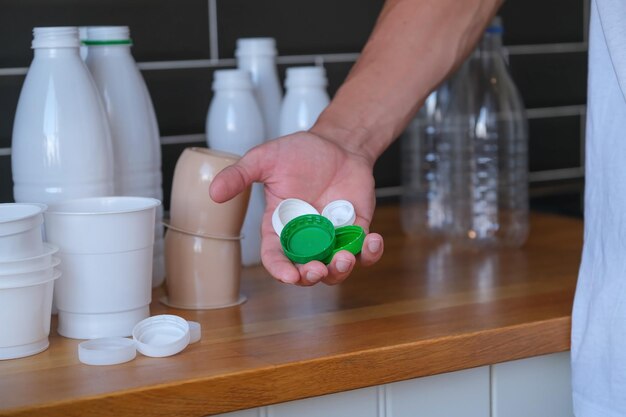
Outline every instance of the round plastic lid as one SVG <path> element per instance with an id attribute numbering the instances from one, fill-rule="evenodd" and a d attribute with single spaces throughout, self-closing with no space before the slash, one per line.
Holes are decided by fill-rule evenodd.
<path id="1" fill-rule="evenodd" d="M 309 214 L 297 217 L 289 222 L 284 228 L 280 236 L 281 245 L 285 254 L 291 261 L 303 264 L 315 260 L 321 261 L 327 258 L 332 252 L 335 242 L 335 229 L 332 223 L 326 218 L 320 215 Z"/>
<path id="2" fill-rule="evenodd" d="M 190 329 L 190 339 L 189 343 L 192 344 L 197 342 L 201 340 L 201 324 L 197 322 L 193 321 L 188 321 L 188 322 Z"/>
<path id="3" fill-rule="evenodd" d="M 163 357 L 175 355 L 183 350 L 190 343 L 190 327 L 187 321 L 179 316 L 171 315 L 157 315 L 140 321 L 133 329 L 132 336 L 136 343 L 136 349 L 145 356 L 156 357 Z"/>
<path id="4" fill-rule="evenodd" d="M 78 354 L 80 362 L 89 365 L 111 365 L 124 363 L 133 360 L 136 356 L 136 351 L 135 342 L 131 339 L 119 337 L 113 337 L 109 338 L 102 338 L 90 340 L 83 342 L 78 345 Z"/>
<path id="5" fill-rule="evenodd" d="M 276 233 L 280 236 L 285 225 L 295 218 L 307 214 L 315 214 L 319 215 L 319 212 L 310 204 L 302 200 L 294 198 L 291 198 L 281 201 L 275 209 L 272 216 L 272 224 Z"/>
<path id="6" fill-rule="evenodd" d="M 339 227 L 346 226 L 354 224 L 356 217 L 354 206 L 348 200 L 335 200 L 326 205 L 322 211 L 322 215 L 330 220 L 336 228 Z"/>
<path id="7" fill-rule="evenodd" d="M 359 254 L 361 252 L 366 234 L 362 227 L 355 225 L 350 225 L 337 228 L 335 231 L 335 245 L 331 253 L 324 261 L 324 263 L 329 264 L 336 253 L 342 250 L 346 250 L 355 255 Z"/>

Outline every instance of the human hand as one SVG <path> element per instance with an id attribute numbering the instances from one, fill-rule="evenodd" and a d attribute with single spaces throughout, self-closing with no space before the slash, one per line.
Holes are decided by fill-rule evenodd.
<path id="1" fill-rule="evenodd" d="M 328 266 L 319 261 L 312 261 L 302 265 L 295 265 L 284 255 L 280 241 L 272 226 L 272 215 L 275 208 L 283 199 L 298 198 L 308 202 L 319 211 L 332 200 L 344 199 L 353 203 L 356 213 L 356 223 L 368 232 L 375 207 L 373 164 L 367 157 L 346 149 L 329 140 L 310 132 L 299 132 L 266 143 L 252 149 L 235 164 L 225 169 L 216 176 L 210 187 L 210 197 L 217 202 L 224 202 L 238 194 L 253 182 L 265 183 L 266 208 L 262 224 L 262 240 L 261 251 L 262 261 L 269 273 L 282 282 L 308 286 L 321 282 L 331 285 L 338 284 L 348 277 L 356 263 L 356 257 L 348 251 L 339 251 Z M 383 252 L 383 240 L 381 234 L 367 233 L 360 257 L 361 265 L 371 265 L 379 260 Z"/>

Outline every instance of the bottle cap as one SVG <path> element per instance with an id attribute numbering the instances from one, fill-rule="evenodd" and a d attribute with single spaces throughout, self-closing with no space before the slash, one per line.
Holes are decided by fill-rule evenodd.
<path id="1" fill-rule="evenodd" d="M 255 55 L 263 55 L 276 56 L 277 52 L 275 39 L 267 37 L 261 37 L 257 38 L 243 38 L 237 39 L 237 44 L 235 54 L 236 57 Z"/>
<path id="2" fill-rule="evenodd" d="M 286 73 L 285 88 L 299 87 L 326 87 L 327 85 L 326 70 L 321 66 L 304 66 L 302 67 L 293 67 L 287 68 Z"/>
<path id="3" fill-rule="evenodd" d="M 362 227 L 355 225 L 349 225 L 347 226 L 340 227 L 335 230 L 335 244 L 331 253 L 324 261 L 325 264 L 329 264 L 336 253 L 342 250 L 346 250 L 357 256 L 361 252 L 366 234 Z"/>
<path id="4" fill-rule="evenodd" d="M 129 26 L 88 26 L 86 32 L 87 34 L 86 39 L 82 39 L 82 43 L 89 46 L 110 45 L 131 45 Z"/>
<path id="5" fill-rule="evenodd" d="M 35 27 L 33 30 L 33 35 L 32 48 L 78 48 L 80 45 L 80 41 L 78 35 L 78 27 Z"/>
<path id="6" fill-rule="evenodd" d="M 83 342 L 78 345 L 78 354 L 80 362 L 89 365 L 111 365 L 124 363 L 133 360 L 136 356 L 136 351 L 135 342 L 131 339 L 119 337 L 112 337 L 108 338 L 103 338 L 95 339 Z"/>
<path id="7" fill-rule="evenodd" d="M 354 206 L 348 200 L 335 200 L 326 205 L 322 211 L 322 215 L 330 220 L 336 228 L 339 227 L 346 226 L 354 224 L 356 217 Z"/>
<path id="8" fill-rule="evenodd" d="M 315 214 L 319 215 L 319 212 L 310 204 L 302 200 L 293 198 L 282 200 L 275 209 L 272 216 L 272 224 L 276 233 L 280 236 L 285 225 L 295 218 L 307 214 Z"/>
<path id="9" fill-rule="evenodd" d="M 332 252 L 335 241 L 335 229 L 331 222 L 323 216 L 314 214 L 307 214 L 296 218 L 290 221 L 284 228 L 280 236 L 281 245 L 286 256 L 293 262 L 303 264 L 315 260 L 321 261 L 327 258 Z"/>
<path id="10" fill-rule="evenodd" d="M 133 328 L 132 335 L 136 343 L 136 347 L 139 352 L 146 356 L 155 357 L 164 357 L 174 355 L 182 351 L 189 344 L 190 338 L 190 327 L 187 321 L 180 317 L 173 315 L 157 315 L 145 319 L 141 321 Z"/>
<path id="11" fill-rule="evenodd" d="M 212 88 L 214 91 L 226 89 L 235 89 L 252 90 L 253 88 L 252 79 L 250 74 L 247 70 L 233 69 L 229 69 L 225 70 L 218 70 L 214 72 L 214 78 Z"/>
<path id="12" fill-rule="evenodd" d="M 188 321 L 188 322 L 190 329 L 190 339 L 189 343 L 192 344 L 197 342 L 201 340 L 201 324 L 197 322 L 193 321 Z"/>

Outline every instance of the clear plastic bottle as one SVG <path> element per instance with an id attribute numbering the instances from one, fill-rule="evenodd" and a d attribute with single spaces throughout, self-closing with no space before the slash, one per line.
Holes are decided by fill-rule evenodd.
<path id="1" fill-rule="evenodd" d="M 450 137 L 453 153 L 452 173 L 453 211 L 454 218 L 451 236 L 455 241 L 474 246 L 520 246 L 525 242 L 528 232 L 528 177 L 527 154 L 528 143 L 527 122 L 521 97 L 508 72 L 502 50 L 502 26 L 499 18 L 495 18 L 486 31 L 476 50 L 461 69 L 461 74 L 453 84 L 451 92 L 453 98 L 445 128 Z"/>
<path id="2" fill-rule="evenodd" d="M 83 43 L 89 49 L 85 61 L 103 100 L 111 130 L 115 172 L 114 184 L 115 194 L 125 196 L 138 196 L 163 199 L 162 184 L 160 136 L 156 117 L 152 102 L 143 78 L 131 54 L 132 43 L 128 26 L 96 26 L 87 28 Z M 165 269 L 163 251 L 163 209 L 159 207 L 156 214 L 153 268 L 153 286 L 161 286 L 165 277 Z"/>
<path id="3" fill-rule="evenodd" d="M 441 235 L 449 226 L 451 219 L 450 190 L 450 147 L 442 130 L 442 125 L 450 99 L 450 90 L 448 82 L 444 82 L 440 87 L 429 95 L 420 111 L 411 123 L 401 141 L 403 191 L 401 198 L 401 221 L 404 232 L 411 235 Z"/>
<path id="4" fill-rule="evenodd" d="M 212 149 L 243 155 L 252 148 L 264 142 L 265 133 L 262 115 L 253 92 L 253 86 L 250 73 L 244 70 L 219 70 L 214 73 L 213 89 L 214 93 L 207 116 L 206 126 L 207 144 Z M 244 266 L 256 265 L 261 262 L 260 248 L 261 244 L 261 224 L 265 207 L 264 189 L 262 184 L 256 183 L 252 187 L 248 209 L 242 230 L 244 237 L 242 241 L 242 262 Z"/>
<path id="5" fill-rule="evenodd" d="M 237 64 L 239 69 L 246 70 L 250 72 L 254 86 L 256 96 L 263 119 L 266 131 L 266 135 L 265 139 L 273 139 L 279 136 L 279 126 L 280 110 L 282 98 L 282 91 L 280 85 L 276 63 L 276 41 L 272 38 L 243 38 L 237 40 L 237 46 L 235 54 L 237 58 Z"/>
<path id="6" fill-rule="evenodd" d="M 285 97 L 282 104 L 280 116 L 280 129 L 279 133 L 281 136 L 310 129 L 317 120 L 319 116 L 328 105 L 330 101 L 326 88 L 327 84 L 326 72 L 324 68 L 320 66 L 308 66 L 306 67 L 295 67 L 287 68 L 285 85 L 286 89 Z"/>

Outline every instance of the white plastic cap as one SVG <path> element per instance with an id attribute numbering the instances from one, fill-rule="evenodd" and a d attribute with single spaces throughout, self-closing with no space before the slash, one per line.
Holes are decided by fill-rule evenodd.
<path id="1" fill-rule="evenodd" d="M 91 26 L 87 28 L 87 35 L 86 39 L 93 41 L 108 41 L 125 40 L 129 40 L 130 36 L 129 26 Z"/>
<path id="2" fill-rule="evenodd" d="M 227 89 L 252 90 L 253 86 L 251 75 L 247 70 L 233 69 L 226 70 L 218 70 L 214 72 L 214 79 L 212 87 L 214 91 Z"/>
<path id="3" fill-rule="evenodd" d="M 188 343 L 192 344 L 197 342 L 201 340 L 201 324 L 197 322 L 193 321 L 188 321 L 188 322 L 190 329 L 190 342 Z"/>
<path id="4" fill-rule="evenodd" d="M 163 357 L 175 355 L 185 349 L 190 341 L 190 327 L 187 321 L 179 316 L 171 315 L 158 315 L 142 320 L 133 328 L 132 335 L 136 343 L 136 349 L 145 356 L 156 357 Z"/>
<path id="5" fill-rule="evenodd" d="M 237 44 L 235 54 L 236 57 L 256 55 L 255 56 L 263 55 L 276 56 L 277 54 L 275 39 L 267 37 L 260 37 L 258 38 L 242 38 L 237 40 Z"/>
<path id="6" fill-rule="evenodd" d="M 356 217 L 354 206 L 348 200 L 335 200 L 328 204 L 322 211 L 322 215 L 330 220 L 336 228 L 354 224 Z"/>
<path id="7" fill-rule="evenodd" d="M 285 227 L 287 223 L 297 217 L 308 214 L 319 214 L 319 212 L 310 204 L 302 200 L 293 198 L 282 200 L 275 209 L 272 216 L 272 224 L 274 229 L 278 236 L 280 236 L 284 227 Z"/>
<path id="8" fill-rule="evenodd" d="M 305 67 L 293 67 L 287 68 L 285 86 L 286 88 L 301 87 L 327 87 L 327 81 L 325 67 L 317 66 L 307 66 Z"/>
<path id="9" fill-rule="evenodd" d="M 33 30 L 33 35 L 32 48 L 78 48 L 80 45 L 80 41 L 78 35 L 78 27 L 35 27 Z"/>
<path id="10" fill-rule="evenodd" d="M 119 337 L 105 338 L 95 339 L 83 342 L 78 345 L 78 354 L 80 362 L 89 365 L 111 365 L 124 363 L 133 360 L 136 356 L 136 349 L 135 342 L 131 339 Z"/>

